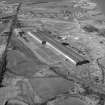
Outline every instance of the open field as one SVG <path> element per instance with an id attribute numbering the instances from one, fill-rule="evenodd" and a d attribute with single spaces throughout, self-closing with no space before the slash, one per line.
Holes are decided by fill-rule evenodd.
<path id="1" fill-rule="evenodd" d="M 14 30 L 14 36 L 11 40 L 10 48 L 8 49 L 7 58 L 7 64 L 6 66 L 8 71 L 7 71 L 3 81 L 5 87 L 4 87 L 0 90 L 6 87 L 13 86 L 15 85 L 19 93 L 16 97 L 22 98 L 25 102 L 31 105 L 37 104 L 40 105 L 88 105 L 97 105 L 96 102 L 105 103 L 105 87 L 103 67 L 105 59 L 101 59 L 105 57 L 105 19 L 101 11 L 97 9 L 91 4 L 86 3 L 85 0 L 81 0 L 81 2 L 70 3 L 64 2 L 66 0 L 6 0 L 9 4 L 3 5 L 3 12 L 8 14 L 7 10 L 13 9 L 11 3 L 22 2 L 26 3 L 27 2 L 33 2 L 33 4 L 27 5 L 29 4 L 24 5 L 20 13 L 18 18 L 18 22 L 20 26 L 16 27 L 17 32 L 16 34 Z M 89 65 L 75 66 L 71 64 L 67 59 L 65 59 L 52 49 L 47 46 L 45 40 L 46 37 L 42 38 L 42 36 L 47 36 L 45 32 L 45 35 L 44 35 L 39 33 L 43 41 L 39 44 L 33 37 L 29 36 L 28 32 L 33 33 L 38 33 L 38 30 L 42 30 L 43 34 L 46 29 L 48 32 L 50 42 L 56 40 L 57 40 L 59 44 L 65 48 L 69 49 L 71 47 L 78 53 L 85 56 L 88 56 L 90 63 Z M 45 3 L 45 5 L 38 5 L 34 8 L 34 2 L 40 3 L 41 2 L 56 2 L 54 3 Z M 1 28 L 0 30 L 1 32 L 6 25 L 0 24 Z M 100 58 L 102 63 L 101 64 L 96 60 Z M 15 80 L 20 81 L 16 84 L 13 84 Z M 49 103 L 39 104 L 47 101 Z M 2 44 L 2 37 L 1 39 L 0 39 Z M 57 46 L 55 43 L 53 46 Z M 15 75 L 12 78 L 11 75 Z M 70 1 L 75 1 L 73 0 L 67 0 Z M 61 47 L 58 49 L 61 50 Z M 70 51 L 65 50 L 68 52 Z M 8 79 L 11 78 L 11 80 Z"/>
<path id="2" fill-rule="evenodd" d="M 31 2 L 35 3 L 38 2 L 36 3 L 45 2 L 53 2 L 64 1 L 62 0 L 5 0 L 3 0 L 9 2 L 7 3 L 12 3 L 25 2 L 23 3 L 27 2 Z M 0 0 L 2 1 L 4 1 L 2 0 Z"/>

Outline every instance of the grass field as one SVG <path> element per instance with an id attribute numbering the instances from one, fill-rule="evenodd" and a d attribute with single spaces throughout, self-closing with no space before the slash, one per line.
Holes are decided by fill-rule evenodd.
<path id="1" fill-rule="evenodd" d="M 44 2 L 53 2 L 62 1 L 66 1 L 64 0 L 3 0 L 6 1 L 9 3 L 13 3 L 22 2 L 31 2 L 35 3 L 36 1 L 37 3 Z M 0 1 L 4 1 L 2 0 L 0 0 Z"/>

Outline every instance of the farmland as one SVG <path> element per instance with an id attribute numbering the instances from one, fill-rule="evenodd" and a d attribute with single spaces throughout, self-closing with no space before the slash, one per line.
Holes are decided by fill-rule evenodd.
<path id="1" fill-rule="evenodd" d="M 52 0 L 17 0 L 6 0 L 0 2 L 0 105 L 4 105 L 5 102 L 8 101 L 7 105 L 13 104 L 26 105 L 88 105 L 105 105 L 105 43 L 105 17 L 101 10 L 97 7 L 96 3 L 94 3 L 89 0 Z"/>

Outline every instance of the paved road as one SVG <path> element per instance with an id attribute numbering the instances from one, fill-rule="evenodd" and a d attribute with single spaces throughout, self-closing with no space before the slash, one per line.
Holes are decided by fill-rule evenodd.
<path id="1" fill-rule="evenodd" d="M 45 41 L 46 41 L 48 45 L 49 45 L 55 49 L 57 49 L 60 54 L 61 52 L 63 56 L 64 55 L 67 59 L 72 60 L 70 61 L 77 65 L 86 64 L 84 63 L 89 63 L 89 61 L 82 56 L 77 53 L 71 48 L 70 47 L 68 48 L 64 46 L 62 46 L 59 42 L 55 41 L 57 40 L 52 37 L 54 36 L 52 36 L 46 31 L 40 32 L 42 31 L 37 31 L 39 32 L 33 32 L 33 36 L 34 35 L 40 39 L 40 40 Z"/>

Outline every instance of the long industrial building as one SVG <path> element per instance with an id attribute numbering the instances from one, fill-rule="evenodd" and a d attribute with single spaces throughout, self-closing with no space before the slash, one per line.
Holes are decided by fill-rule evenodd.
<path id="1" fill-rule="evenodd" d="M 66 48 L 68 47 L 63 46 L 55 39 L 54 39 L 52 35 L 51 36 L 49 32 L 44 30 L 44 31 L 37 30 L 39 31 L 35 32 L 28 32 L 28 34 L 37 40 L 41 43 L 45 42 L 46 44 L 55 50 L 62 55 L 67 59 L 74 64 L 78 66 L 79 65 L 85 64 L 89 63 L 89 60 L 88 59 L 84 59 L 86 58 L 82 56 L 76 52 L 70 47 Z"/>

